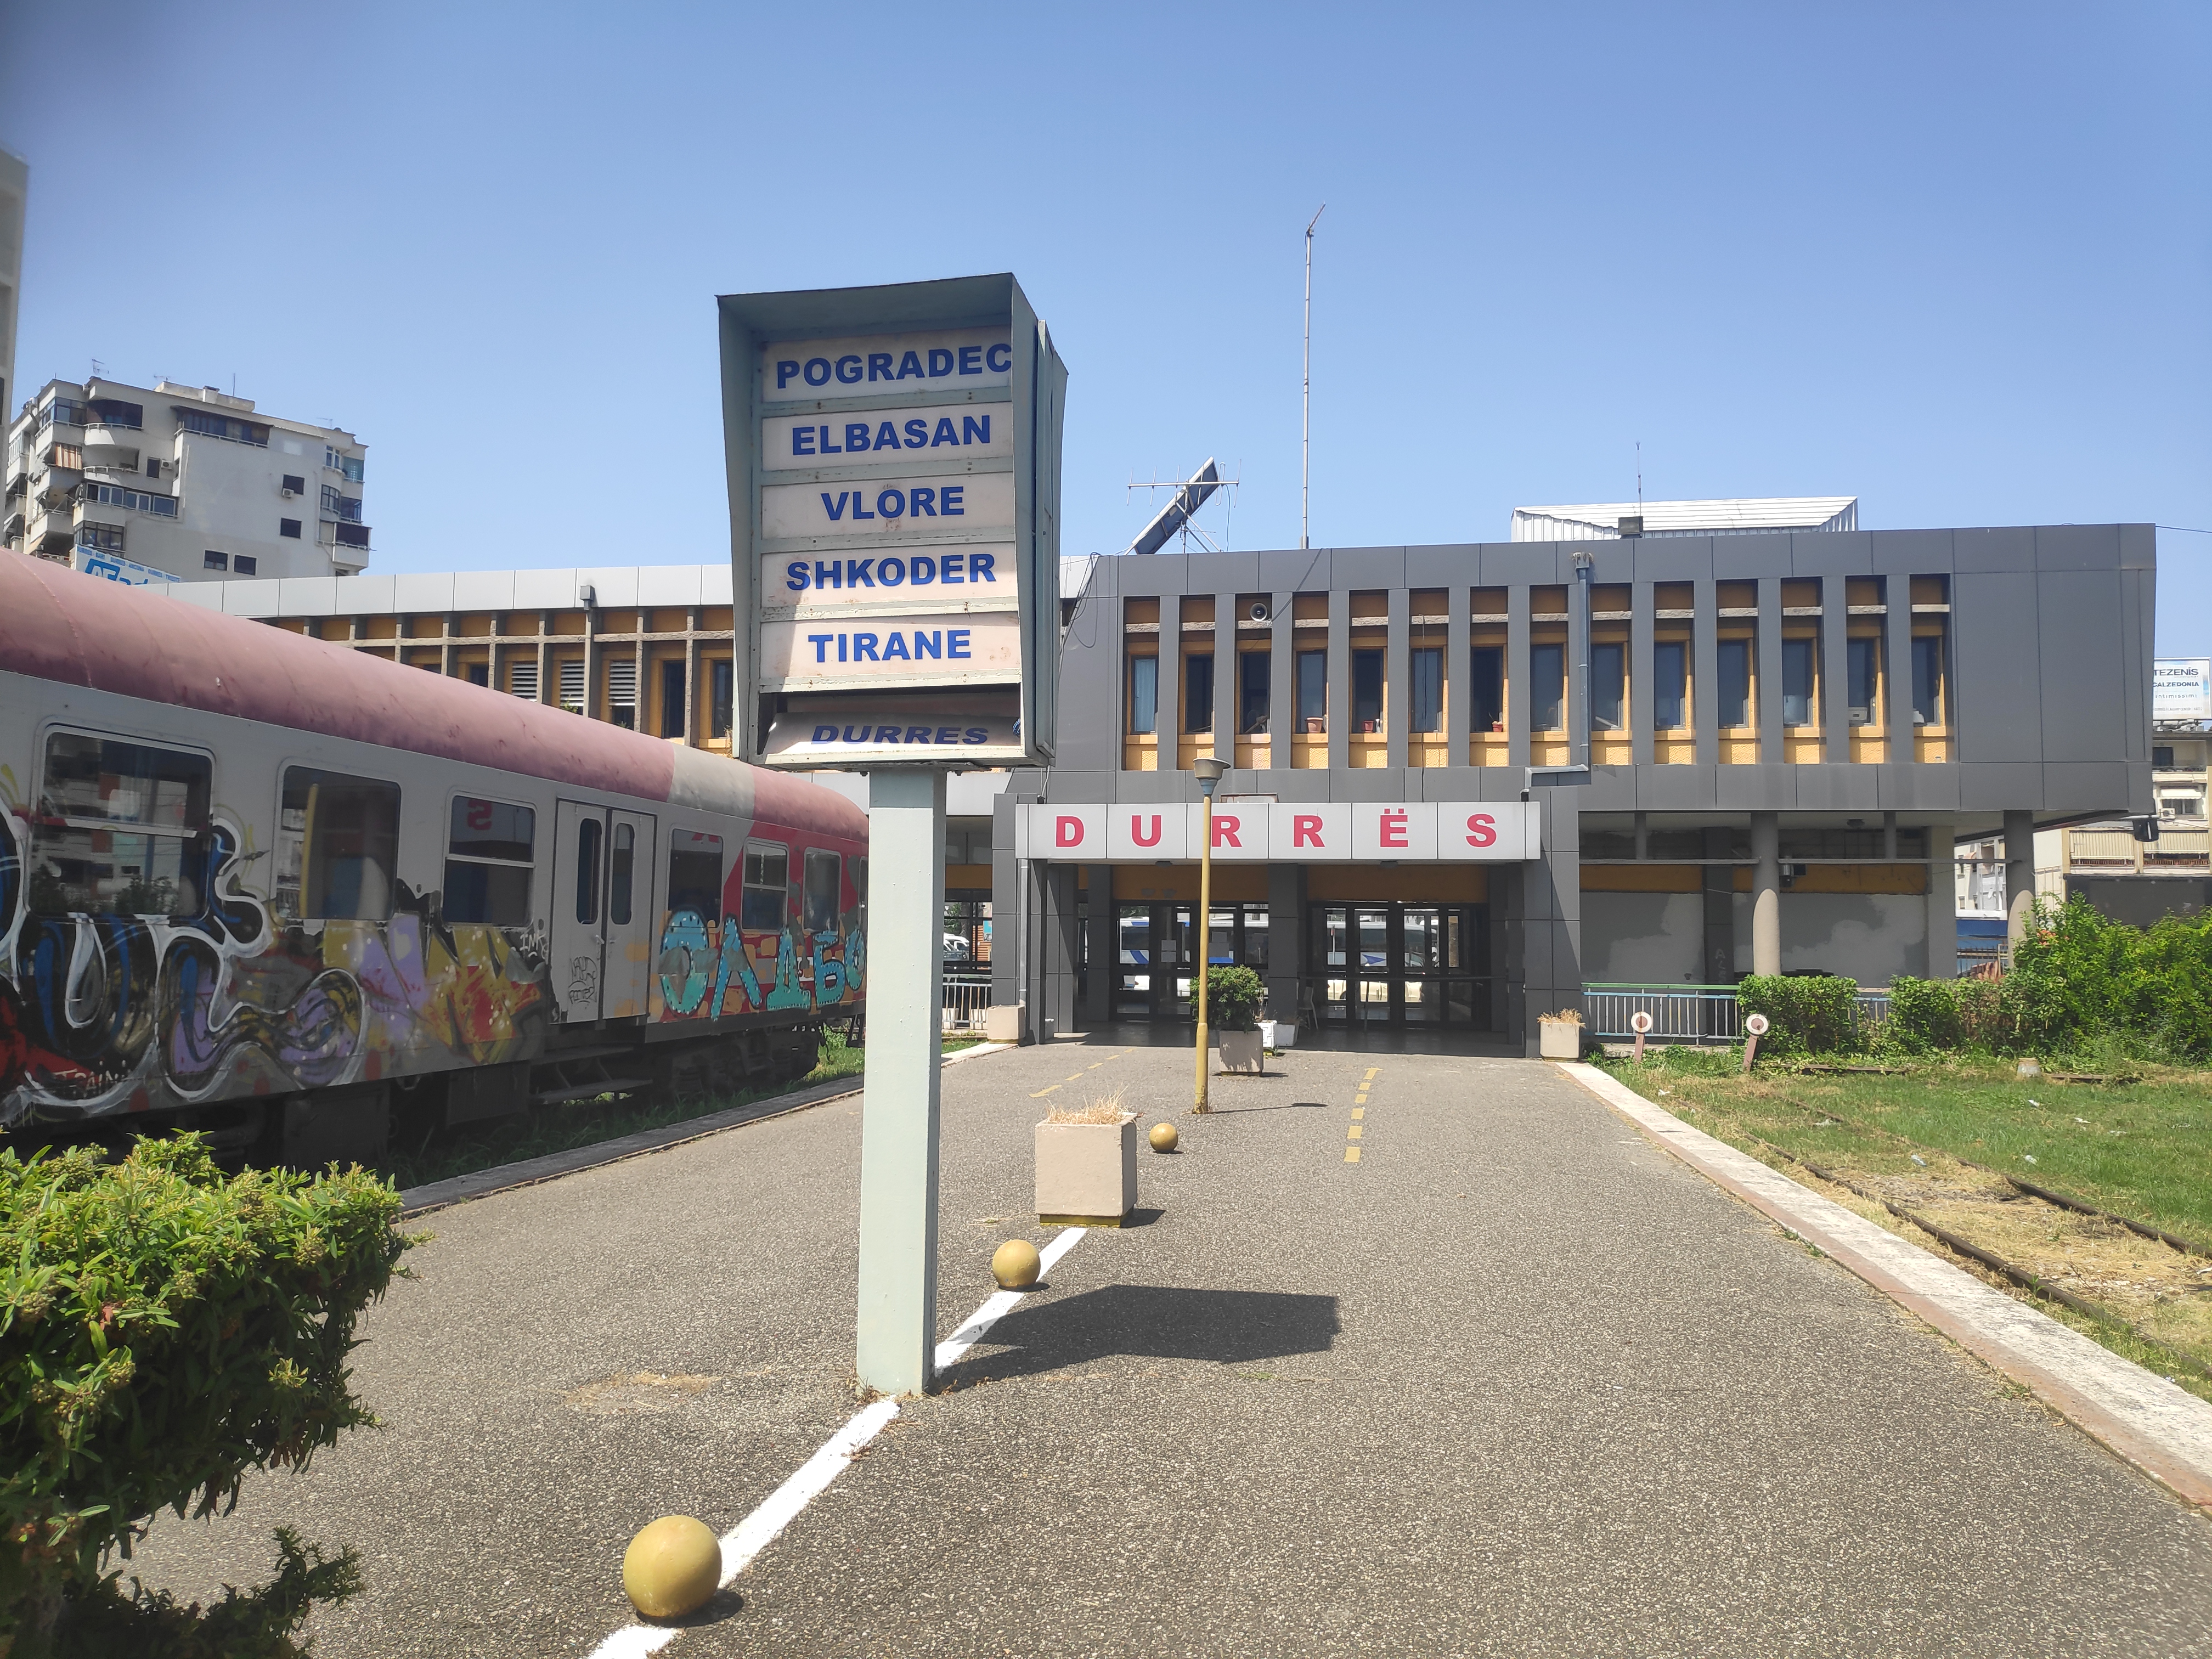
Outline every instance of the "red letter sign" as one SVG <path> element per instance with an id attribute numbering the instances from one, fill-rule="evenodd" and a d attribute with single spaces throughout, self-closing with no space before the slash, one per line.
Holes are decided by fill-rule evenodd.
<path id="1" fill-rule="evenodd" d="M 1083 839 L 1083 825 L 1080 817 L 1060 815 L 1055 820 L 1055 844 L 1060 849 L 1079 846 Z"/>
<path id="2" fill-rule="evenodd" d="M 1293 848 L 1308 847 L 1322 848 L 1321 832 L 1322 819 L 1319 816 L 1293 815 Z"/>
<path id="3" fill-rule="evenodd" d="M 1468 820 L 1468 834 L 1466 838 L 1468 844 L 1480 848 L 1486 848 L 1495 844 L 1497 838 L 1494 817 L 1491 814 L 1480 812 L 1473 815 Z"/>
<path id="4" fill-rule="evenodd" d="M 1241 841 L 1239 837 L 1241 821 L 1238 817 L 1216 814 L 1212 820 L 1212 845 L 1216 850 L 1225 846 L 1241 850 Z"/>

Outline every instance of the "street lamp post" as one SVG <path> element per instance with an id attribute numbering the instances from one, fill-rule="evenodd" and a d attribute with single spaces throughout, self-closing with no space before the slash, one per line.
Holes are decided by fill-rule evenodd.
<path id="1" fill-rule="evenodd" d="M 1210 891 L 1212 799 L 1227 765 L 1217 757 L 1197 757 L 1193 763 L 1204 802 L 1197 974 L 1196 1080 L 1194 1113 L 1208 1113 L 1209 1039 L 1207 1018 L 1207 977 L 1210 963 Z"/>

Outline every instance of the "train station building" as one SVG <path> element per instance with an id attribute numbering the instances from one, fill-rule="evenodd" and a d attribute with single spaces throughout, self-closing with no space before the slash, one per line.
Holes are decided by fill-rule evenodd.
<path id="1" fill-rule="evenodd" d="M 1581 1005 L 1589 986 L 1727 986 L 1743 972 L 1834 971 L 1869 984 L 1956 970 L 1954 845 L 2000 837 L 2014 918 L 2033 896 L 2036 830 L 2153 813 L 2149 692 L 2155 547 L 2148 525 L 1863 532 L 1841 510 L 1806 529 L 1741 531 L 1583 524 L 1566 509 L 1531 509 L 1534 538 L 1492 544 L 1157 555 L 1063 561 L 1060 724 L 1054 768 L 955 778 L 946 852 L 948 911 L 965 918 L 963 952 L 1039 1038 L 1122 1021 L 1179 1021 L 1196 954 L 1200 844 L 1197 757 L 1221 756 L 1211 920 L 1213 960 L 1249 963 L 1266 979 L 1273 1017 L 1358 1038 L 1418 1032 L 1533 1048 L 1538 1014 Z M 726 749 L 733 656 L 726 566 L 197 584 L 175 594 L 708 749 Z"/>

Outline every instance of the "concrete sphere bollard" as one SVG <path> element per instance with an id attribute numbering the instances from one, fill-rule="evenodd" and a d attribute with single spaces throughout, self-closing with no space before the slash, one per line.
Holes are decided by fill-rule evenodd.
<path id="1" fill-rule="evenodd" d="M 647 1618 L 672 1619 L 691 1613 L 708 1601 L 719 1588 L 721 1563 L 719 1539 L 704 1523 L 690 1516 L 671 1516 L 654 1521 L 639 1532 L 626 1550 L 623 1565 L 623 1588 L 638 1612 Z"/>
<path id="2" fill-rule="evenodd" d="M 1001 1243 L 992 1258 L 991 1269 L 994 1278 L 1003 1290 L 1025 1290 L 1037 1283 L 1041 1270 L 1041 1260 L 1036 1249 L 1025 1240 L 1013 1239 Z"/>
<path id="3" fill-rule="evenodd" d="M 1148 1133 L 1149 1144 L 1157 1153 L 1165 1154 L 1174 1152 L 1179 1144 L 1179 1132 L 1173 1123 L 1164 1121 L 1154 1125 Z"/>

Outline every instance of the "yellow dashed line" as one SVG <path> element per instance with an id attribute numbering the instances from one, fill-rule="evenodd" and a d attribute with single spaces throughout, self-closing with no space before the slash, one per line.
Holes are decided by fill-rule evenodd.
<path id="1" fill-rule="evenodd" d="M 1379 1067 L 1370 1067 L 1365 1073 L 1365 1079 L 1370 1081 L 1379 1074 Z"/>
<path id="2" fill-rule="evenodd" d="M 1048 1085 L 1046 1089 L 1034 1092 L 1030 1097 L 1038 1098 L 1054 1091 L 1061 1085 Z"/>
<path id="3" fill-rule="evenodd" d="M 1097 1062 L 1091 1066 L 1086 1069 L 1099 1069 L 1106 1062 Z"/>
<path id="4" fill-rule="evenodd" d="M 1357 1146 L 1347 1146 L 1344 1161 L 1347 1164 L 1359 1163 L 1361 1158 L 1361 1148 Z"/>
<path id="5" fill-rule="evenodd" d="M 1072 1074 L 1062 1081 L 1073 1081 L 1080 1079 L 1082 1073 Z"/>
<path id="6" fill-rule="evenodd" d="M 1351 1140 L 1360 1140 L 1363 1137 L 1364 1125 L 1358 1124 L 1353 1124 L 1348 1127 L 1347 1139 Z"/>
<path id="7" fill-rule="evenodd" d="M 1364 1108 L 1355 1108 L 1352 1110 L 1352 1118 L 1355 1122 L 1364 1119 Z"/>
<path id="8" fill-rule="evenodd" d="M 1355 1097 L 1356 1103 L 1363 1104 L 1369 1099 L 1368 1094 L 1363 1092 Z"/>

